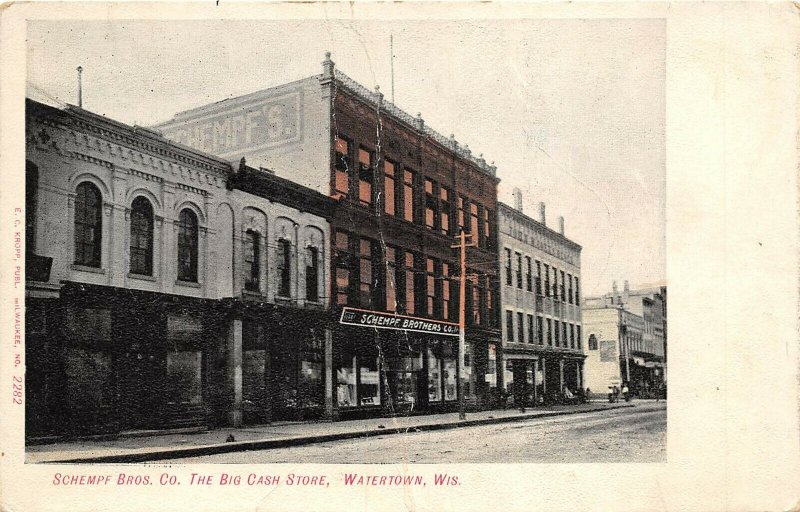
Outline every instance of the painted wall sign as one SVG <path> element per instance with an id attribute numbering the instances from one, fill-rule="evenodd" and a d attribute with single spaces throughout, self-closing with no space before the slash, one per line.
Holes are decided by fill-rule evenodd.
<path id="1" fill-rule="evenodd" d="M 417 332 L 450 336 L 458 336 L 459 332 L 458 324 L 395 314 L 345 307 L 342 311 L 340 323 L 346 325 Z"/>
<path id="2" fill-rule="evenodd" d="M 160 128 L 164 135 L 182 144 L 220 156 L 238 155 L 262 149 L 300 141 L 302 137 L 302 92 L 298 90 L 275 97 L 255 100 L 242 104 L 235 104 L 227 109 L 220 109 L 208 114 L 164 126 Z"/>

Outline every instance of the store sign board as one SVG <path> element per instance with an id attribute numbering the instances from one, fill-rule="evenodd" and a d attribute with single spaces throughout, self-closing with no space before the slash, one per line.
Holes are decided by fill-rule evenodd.
<path id="1" fill-rule="evenodd" d="M 364 327 L 406 331 L 451 336 L 459 336 L 459 324 L 395 314 L 345 307 L 342 311 L 340 324 Z"/>

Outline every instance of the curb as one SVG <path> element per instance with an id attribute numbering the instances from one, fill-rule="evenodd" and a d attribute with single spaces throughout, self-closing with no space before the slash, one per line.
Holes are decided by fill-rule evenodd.
<path id="1" fill-rule="evenodd" d="M 168 449 L 148 452 L 131 453 L 38 462 L 40 464 L 114 463 L 135 463 L 237 452 L 282 448 L 342 440 L 415 432 L 446 430 L 465 427 L 514 422 L 558 416 L 599 412 L 617 409 L 634 407 L 634 404 L 623 404 L 615 406 L 576 410 L 553 411 L 536 414 L 515 416 L 500 418 L 487 418 L 448 423 L 422 425 L 403 428 L 399 427 L 307 436 L 292 438 L 219 443 L 210 445 Z"/>

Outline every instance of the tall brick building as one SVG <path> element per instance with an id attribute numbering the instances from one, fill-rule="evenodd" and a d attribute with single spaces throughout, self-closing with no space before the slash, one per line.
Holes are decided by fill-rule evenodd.
<path id="1" fill-rule="evenodd" d="M 369 314 L 402 315 L 414 319 L 439 321 L 443 330 L 458 320 L 458 256 L 451 246 L 461 229 L 471 234 L 478 246 L 467 250 L 467 319 L 465 367 L 465 399 L 476 408 L 489 404 L 498 381 L 495 353 L 500 340 L 496 314 L 497 296 L 497 169 L 459 143 L 427 127 L 419 114 L 415 118 L 385 100 L 377 87 L 372 92 L 336 70 L 328 53 L 320 75 L 180 113 L 158 127 L 166 136 L 193 147 L 226 157 L 245 156 L 249 164 L 275 169 L 278 175 L 328 195 L 337 201 L 331 223 L 333 251 L 330 302 L 337 312 L 344 310 L 363 319 Z M 328 411 L 335 416 L 453 409 L 456 399 L 457 338 L 441 333 L 400 328 L 355 326 L 343 319 L 331 327 L 333 358 L 329 363 L 333 386 L 326 390 Z"/>

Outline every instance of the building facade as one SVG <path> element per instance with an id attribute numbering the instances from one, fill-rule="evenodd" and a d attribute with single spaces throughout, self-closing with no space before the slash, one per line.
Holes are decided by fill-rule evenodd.
<path id="1" fill-rule="evenodd" d="M 249 162 L 274 168 L 288 179 L 332 197 L 336 202 L 329 235 L 332 241 L 331 296 L 333 310 L 341 322 L 332 329 L 335 383 L 332 389 L 334 416 L 388 414 L 452 409 L 456 402 L 457 337 L 428 329 L 421 331 L 391 325 L 355 325 L 347 319 L 402 316 L 413 321 L 435 321 L 445 331 L 458 321 L 460 274 L 458 255 L 451 247 L 461 229 L 471 235 L 475 246 L 468 250 L 466 280 L 467 339 L 464 365 L 465 397 L 472 407 L 490 406 L 498 388 L 496 354 L 500 339 L 496 315 L 497 289 L 497 184 L 496 169 L 455 141 L 427 127 L 420 115 L 411 116 L 385 100 L 379 90 L 370 91 L 337 70 L 327 54 L 320 75 L 184 112 L 158 127 L 166 135 L 191 146 L 225 156 L 244 155 Z"/>
<path id="2" fill-rule="evenodd" d="M 521 194 L 517 188 L 514 192 L 517 208 L 500 203 L 498 208 L 501 282 L 502 338 L 501 366 L 504 370 L 503 385 L 516 404 L 530 405 L 560 401 L 566 387 L 574 393 L 583 389 L 584 354 L 582 340 L 580 261 L 581 246 L 564 237 L 562 217 L 559 232 L 546 226 L 544 203 L 540 205 L 540 220 L 536 221 L 522 212 Z"/>
<path id="3" fill-rule="evenodd" d="M 233 424 L 324 413 L 325 328 L 329 313 L 330 216 L 333 203 L 329 198 L 264 171 L 238 165 L 171 142 L 152 130 L 124 125 L 76 107 L 58 108 L 27 100 L 26 123 L 26 434 L 33 437 L 196 425 Z"/>
<path id="4" fill-rule="evenodd" d="M 583 309 L 587 349 L 587 385 L 599 393 L 606 393 L 609 386 L 628 384 L 632 393 L 644 397 L 653 396 L 666 382 L 666 287 L 646 288 L 631 291 L 626 280 L 621 294 L 614 282 L 610 293 L 597 297 L 586 297 Z"/>

